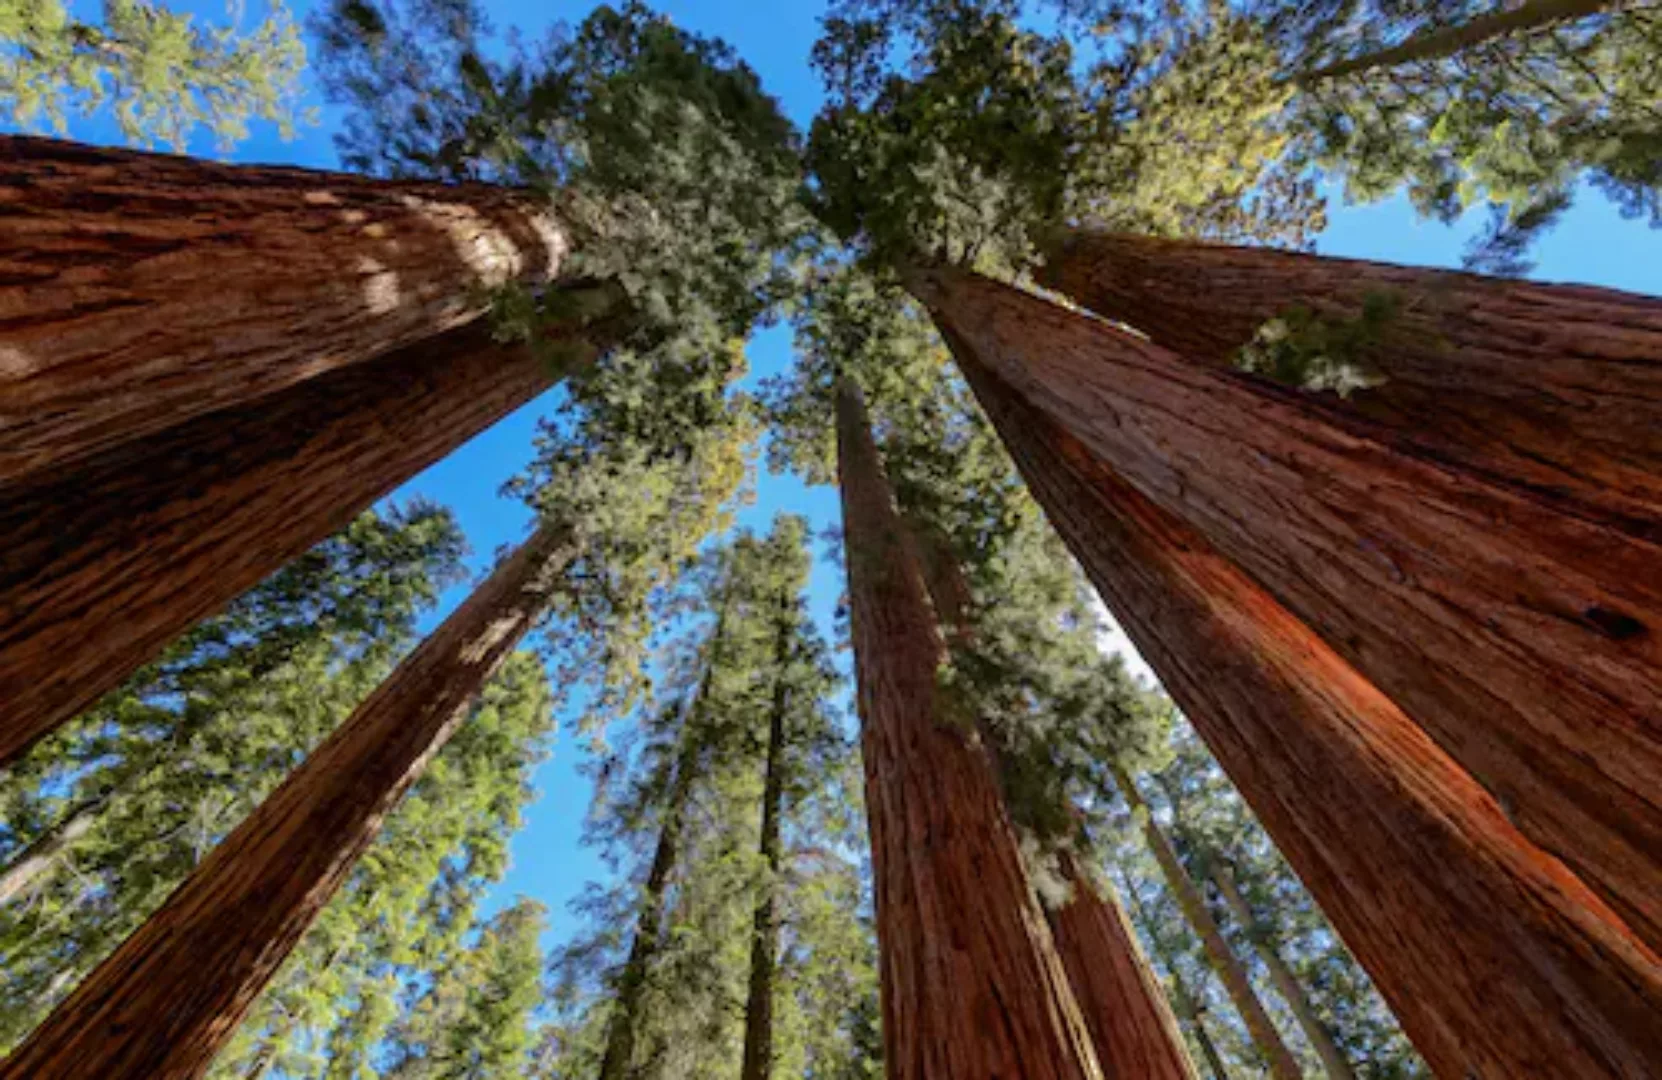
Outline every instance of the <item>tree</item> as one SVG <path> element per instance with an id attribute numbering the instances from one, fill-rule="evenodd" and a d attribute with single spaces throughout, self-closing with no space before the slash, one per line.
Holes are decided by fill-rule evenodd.
<path id="1" fill-rule="evenodd" d="M 0 102 L 20 124 L 31 125 L 43 120 L 62 131 L 69 114 L 110 110 L 129 142 L 166 142 L 181 152 L 197 127 L 206 127 L 224 148 L 244 138 L 251 119 L 273 121 L 287 138 L 296 122 L 305 49 L 297 28 L 282 5 L 271 4 L 265 17 L 249 32 L 234 26 L 197 26 L 193 16 L 159 4 L 114 0 L 104 3 L 102 23 L 76 18 L 60 0 L 9 0 L 0 10 L 0 57 L 5 69 L 0 79 Z"/>
<path id="2" fill-rule="evenodd" d="M 1110 472 L 1090 451 L 991 372 L 967 341 L 948 336 L 957 357 L 1031 488 L 1119 621 L 1200 733 L 1390 1004 L 1433 1070 L 1484 1076 L 1518 1075 L 1521 1056 L 1600 1076 L 1644 1070 L 1659 1051 L 1644 1042 L 1645 999 L 1656 994 L 1656 972 L 1647 952 L 1585 886 L 1521 835 L 1489 796 L 1409 718 L 1191 528 Z M 1520 1023 L 1497 1024 L 1502 1012 L 1513 1008 Z M 1541 1005 L 1564 994 L 1584 1004 Z M 1381 887 L 1357 891 L 1354 883 L 1378 881 Z"/>
<path id="3" fill-rule="evenodd" d="M 736 368 L 731 346 L 703 356 L 704 380 L 681 387 L 654 357 L 619 356 L 572 403 L 571 431 L 557 451 L 571 464 L 534 491 L 544 524 L 324 742 L 54 1014 L 4 1066 L 22 1072 L 97 1059 L 132 1075 L 200 1075 L 251 1002 L 377 833 L 382 820 L 464 718 L 465 708 L 526 632 L 550 609 L 558 616 L 574 607 L 605 616 L 603 639 L 645 616 L 629 609 L 689 558 L 738 481 L 748 421 L 724 396 Z M 647 396 L 638 371 L 671 380 L 674 396 Z M 589 572 L 634 576 L 632 591 L 620 593 L 616 579 L 591 583 Z M 259 917 L 228 921 L 223 913 L 246 903 Z M 98 1038 L 104 1023 L 118 1024 L 125 1038 Z M 176 1008 L 176 998 L 189 993 L 190 1009 Z M 631 428 L 624 421 L 634 409 L 641 422 Z M 702 341 L 674 345 L 697 350 Z"/>
<path id="4" fill-rule="evenodd" d="M 0 483 L 11 484 L 219 409 L 234 407 L 472 321 L 487 312 L 490 291 L 520 280 L 535 286 L 559 277 L 572 243 L 567 227 L 530 194 L 487 187 L 386 181 L 299 169 L 215 164 L 176 157 L 8 136 L 1 151 L 17 175 L 7 194 L 7 247 L 31 269 L 7 281 L 0 303 L 16 315 L 7 320 L 0 350 L 7 357 L 0 399 L 6 438 L 0 449 Z"/>
<path id="5" fill-rule="evenodd" d="M 1604 290 L 1492 280 L 1469 275 L 1257 249 L 1231 248 L 1076 230 L 1052 248 L 1037 279 L 1102 316 L 1131 325 L 1190 361 L 1218 368 L 1238 368 L 1308 391 L 1304 400 L 1342 416 L 1365 419 L 1381 440 L 1501 482 L 1520 494 L 1598 518 L 1640 537 L 1655 538 L 1662 509 L 1662 440 L 1645 414 L 1646 374 L 1661 351 L 1656 300 Z"/>
<path id="6" fill-rule="evenodd" d="M 929 604 L 915 548 L 894 506 L 857 388 L 845 381 L 837 393 L 837 433 L 851 607 L 882 955 L 886 1076 L 976 1076 L 1011 1069 L 1028 1076 L 1087 1077 L 1100 1073 L 1077 1007 L 1039 913 L 985 752 L 952 724 L 935 683 L 946 651 Z M 1008 1020 L 990 1029 L 975 1018 L 992 1006 Z M 951 956 L 936 952 L 929 943 L 950 940 L 959 946 Z"/>
<path id="7" fill-rule="evenodd" d="M 1401 706 L 1484 784 L 1523 831 L 1586 878 L 1644 941 L 1659 940 L 1655 896 L 1644 882 L 1662 871 L 1647 837 L 1662 825 L 1631 769 L 1662 751 L 1644 729 L 1649 665 L 1631 643 L 1661 599 L 1650 585 L 1631 582 L 1650 560 L 1649 545 L 1613 528 L 1547 507 L 1498 485 L 1397 452 L 1360 425 L 1348 424 L 1300 399 L 1225 373 L 1198 369 L 1156 345 L 985 278 L 944 271 L 924 291 L 937 318 L 1056 419 L 1149 498 L 1184 518 Z M 1334 569 L 1318 581 L 1305 572 L 1310 559 Z M 1491 527 L 1502 516 L 1510 523 L 1503 535 Z M 1457 629 L 1443 613 L 1462 612 Z"/>
<path id="8" fill-rule="evenodd" d="M 272 788 L 295 759 L 326 733 L 388 668 L 411 637 L 413 620 L 455 571 L 461 540 L 448 513 L 419 504 L 387 515 L 368 513 L 194 631 L 128 684 L 20 761 L 0 783 L 6 826 L 0 840 L 10 901 L 0 914 L 0 937 L 6 958 L 0 1000 L 6 1002 L 0 1040 L 9 1046 L 149 913 L 201 858 L 214 839 Z"/>
<path id="9" fill-rule="evenodd" d="M 211 616 L 340 528 L 400 483 L 549 386 L 551 376 L 527 350 L 492 344 L 484 333 L 469 329 L 307 382 L 247 406 L 218 412 L 99 456 L 69 474 L 10 489 L 0 519 L 10 555 L 0 576 L 0 692 L 9 704 L 0 731 L 0 762 L 10 761 L 65 721 L 90 707 L 202 618 Z"/>
<path id="10" fill-rule="evenodd" d="M 479 1080 L 513 1074 L 522 1069 L 531 1046 L 530 1014 L 540 1000 L 542 959 L 538 938 L 546 923 L 545 909 L 537 902 L 522 897 L 479 926 L 476 940 L 463 948 L 436 975 L 433 982 L 391 1031 L 387 1076 L 399 1080 Z"/>

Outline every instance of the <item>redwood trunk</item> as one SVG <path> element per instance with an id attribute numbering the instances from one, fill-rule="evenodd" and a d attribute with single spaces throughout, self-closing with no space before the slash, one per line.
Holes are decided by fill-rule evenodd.
<path id="1" fill-rule="evenodd" d="M 1311 1002 L 1302 985 L 1283 959 L 1275 945 L 1260 932 L 1254 912 L 1240 891 L 1229 868 L 1220 860 L 1213 859 L 1210 876 L 1230 910 L 1251 939 L 1277 990 L 1293 1012 L 1302 1030 L 1322 1061 L 1324 1070 L 1330 1080 L 1356 1080 L 1356 1075 Z"/>
<path id="2" fill-rule="evenodd" d="M 940 320 L 1031 405 L 1071 434 L 1139 493 L 1190 525 L 1408 713 L 1487 788 L 1523 831 L 1571 865 L 1656 949 L 1662 941 L 1662 732 L 1656 707 L 1662 691 L 1662 548 L 1598 522 L 1556 510 L 1461 470 L 1402 453 L 1292 391 L 1196 365 L 1116 328 L 975 275 L 944 271 L 922 285 Z"/>
<path id="3" fill-rule="evenodd" d="M 1404 64 L 1442 59 L 1495 38 L 1545 29 L 1561 22 L 1585 17 L 1621 7 L 1619 0 L 1525 0 L 1516 6 L 1474 17 L 1463 23 L 1414 36 L 1395 46 L 1338 62 L 1302 75 L 1296 80 L 1299 85 L 1307 87 L 1326 80 Z"/>
<path id="4" fill-rule="evenodd" d="M 1662 964 L 1579 879 L 1520 833 L 1488 794 L 1403 712 L 1191 528 L 1114 475 L 1082 444 L 986 370 L 962 340 L 952 340 L 958 359 L 1036 497 L 1107 603 L 1401 1020 L 1404 1029 L 1439 1076 L 1501 1080 L 1529 1076 L 1638 1077 L 1662 1073 Z"/>
<path id="5" fill-rule="evenodd" d="M 1363 424 L 1368 438 L 1438 462 L 1455 464 L 1518 492 L 1657 542 L 1662 535 L 1662 300 L 1585 286 L 1543 284 L 1295 253 L 1073 230 L 1057 247 L 1039 276 L 1043 283 L 1107 318 L 1133 326 L 1186 359 L 1225 369 L 1263 323 L 1299 306 L 1328 319 L 1354 319 L 1370 296 L 1388 297 L 1396 308 L 1363 356 L 1387 381 L 1344 400 L 1332 393 L 1305 393 L 1302 406 Z"/>
<path id="6" fill-rule="evenodd" d="M 1070 888 L 1067 900 L 1047 912 L 1059 954 L 1091 1035 L 1104 1076 L 1110 1080 L 1194 1080 L 1195 1076 L 1169 1003 L 1148 965 L 1120 905 L 1097 884 L 1070 853 L 1063 853 L 1060 870 Z"/>
<path id="7" fill-rule="evenodd" d="M 251 405 L 210 415 L 98 456 L 82 466 L 9 492 L 0 505 L 0 766 L 113 689 L 180 634 L 349 522 L 367 506 L 552 384 L 550 375 L 526 349 L 494 345 L 484 331 L 471 328 L 303 383 Z"/>
<path id="8" fill-rule="evenodd" d="M 1217 925 L 1192 879 L 1130 777 L 1114 765 L 1114 780 L 1135 816 L 1141 819 L 1142 831 L 1168 885 L 1189 924 L 1202 943 L 1210 963 L 1219 976 L 1230 999 L 1242 1019 L 1271 1076 L 1286 1080 L 1302 1080 L 1302 1070 L 1280 1035 L 1258 995 L 1245 968 Z"/>
<path id="9" fill-rule="evenodd" d="M 936 677 L 947 655 L 930 607 L 915 547 L 899 518 L 858 393 L 845 383 L 837 395 L 837 443 L 853 637 L 879 940 L 886 1072 L 889 1080 L 948 1080 L 1101 1078 L 1084 1024 L 1023 868 L 990 765 L 979 747 L 937 713 Z"/>
<path id="10" fill-rule="evenodd" d="M 301 169 L 231 165 L 35 138 L 0 136 L 0 484 L 270 393 L 461 325 L 484 314 L 489 288 L 520 279 L 539 281 L 556 275 L 570 243 L 562 228 L 525 193 L 487 186 L 400 182 Z"/>
<path id="11" fill-rule="evenodd" d="M 547 595 L 550 577 L 567 555 L 567 530 L 545 525 L 482 584 L 259 808 L 224 840 L 154 915 L 105 960 L 0 1067 L 3 1080 L 98 1077 L 102 1080 L 177 1080 L 202 1076 L 254 1000 L 373 840 L 385 818 L 464 718 L 470 701 L 536 620 Z"/>
<path id="12" fill-rule="evenodd" d="M 740 1080 L 770 1080 L 773 1069 L 773 1022 L 774 986 L 781 931 L 777 911 L 777 885 L 782 867 L 782 825 L 785 777 L 785 719 L 789 704 L 787 668 L 791 660 L 794 598 L 788 590 L 782 593 L 775 651 L 775 674 L 766 753 L 759 852 L 765 874 L 753 915 L 748 994 L 745 1015 L 745 1035 Z"/>

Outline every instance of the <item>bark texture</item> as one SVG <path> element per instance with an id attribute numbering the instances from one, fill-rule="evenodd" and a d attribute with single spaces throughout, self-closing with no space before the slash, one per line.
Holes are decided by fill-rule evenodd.
<path id="1" fill-rule="evenodd" d="M 1115 782 L 1136 817 L 1140 818 L 1143 834 L 1188 923 L 1201 942 L 1212 967 L 1217 972 L 1234 1007 L 1241 1018 L 1270 1075 L 1281 1080 L 1301 1080 L 1302 1071 L 1275 1026 L 1251 982 L 1249 974 L 1217 924 L 1198 889 L 1161 826 L 1156 821 L 1132 779 L 1115 766 Z"/>
<path id="2" fill-rule="evenodd" d="M 991 766 L 970 732 L 953 728 L 937 711 L 936 677 L 947 655 L 926 594 L 916 548 L 898 513 L 857 390 L 845 383 L 837 394 L 837 444 L 869 825 L 871 829 L 887 1075 L 890 1080 L 1052 1080 L 1101 1077 L 1077 1004 L 1024 870 Z"/>
<path id="3" fill-rule="evenodd" d="M 1120 905 L 1099 886 L 1069 852 L 1061 855 L 1060 874 L 1070 887 L 1067 900 L 1047 912 L 1058 951 L 1082 1011 L 1106 1080 L 1195 1080 L 1195 1075 L 1165 993 L 1155 978 Z"/>
<path id="4" fill-rule="evenodd" d="M 1322 1061 L 1325 1074 L 1332 1080 L 1357 1080 L 1349 1062 L 1334 1040 L 1331 1033 L 1316 1011 L 1302 985 L 1283 959 L 1272 941 L 1266 939 L 1249 904 L 1236 885 L 1232 872 L 1221 860 L 1213 859 L 1209 875 L 1231 912 L 1251 939 L 1277 991 L 1292 1011 L 1306 1037 Z"/>
<path id="5" fill-rule="evenodd" d="M 1545 29 L 1561 22 L 1584 17 L 1621 7 L 1619 0 L 1524 0 L 1514 6 L 1476 16 L 1462 23 L 1417 35 L 1394 46 L 1331 64 L 1301 76 L 1296 80 L 1300 85 L 1309 86 L 1326 80 L 1403 64 L 1442 59 L 1495 38 Z"/>
<path id="6" fill-rule="evenodd" d="M 484 313 L 487 288 L 519 279 L 542 280 L 557 274 L 570 240 L 551 216 L 525 194 L 489 186 L 398 182 L 302 169 L 231 165 L 35 138 L 0 136 L 0 487 L 29 473 L 252 399 L 458 326 Z"/>
<path id="7" fill-rule="evenodd" d="M 1662 300 L 1591 287 L 1536 283 L 1287 252 L 1073 230 L 1051 253 L 1039 280 L 1106 318 L 1126 323 L 1186 359 L 1225 369 L 1263 323 L 1298 306 L 1329 320 L 1356 319 L 1370 296 L 1387 298 L 1396 308 L 1362 356 L 1387 381 L 1343 400 L 1331 392 L 1302 394 L 1305 406 L 1366 424 L 1367 437 L 1434 461 L 1456 464 L 1515 491 L 1659 542 L 1662 533 Z"/>
<path id="8" fill-rule="evenodd" d="M 1519 828 L 1581 873 L 1652 946 L 1662 945 L 1662 693 L 1662 548 L 1592 520 L 1568 514 L 1461 470 L 1402 453 L 1294 391 L 1199 366 L 1117 328 L 974 274 L 941 272 L 920 284 L 938 319 L 1030 404 L 1070 433 L 1142 495 L 1188 523 L 1403 709 L 1488 788 Z"/>
<path id="9" fill-rule="evenodd" d="M 365 364 L 325 375 L 248 405 L 202 417 L 8 493 L 0 502 L 0 759 L 0 766 L 114 688 L 176 637 L 345 524 L 364 508 L 552 384 L 551 376 L 525 349 L 493 344 L 483 329 L 466 328 Z"/>
<path id="10" fill-rule="evenodd" d="M 949 338 L 967 376 L 1037 499 L 1110 608 L 1391 1005 L 1406 1031 L 1438 1076 L 1502 1080 L 1539 1076 L 1640 1078 L 1662 1072 L 1662 964 L 1576 876 L 1520 833 L 1488 794 L 1404 713 L 1193 529 L 1117 477 L 1081 443 L 989 371 L 961 339 Z"/>
<path id="11" fill-rule="evenodd" d="M 91 1077 L 103 1080 L 181 1080 L 203 1076 L 249 1007 L 375 837 L 382 822 L 464 718 L 469 704 L 541 613 L 554 572 L 569 557 L 568 530 L 546 524 L 490 576 L 265 802 L 227 837 L 157 911 L 103 963 L 0 1066 L 3 1080 L 50 1080 Z"/>
<path id="12" fill-rule="evenodd" d="M 777 890 L 782 868 L 782 822 L 784 807 L 786 736 L 785 723 L 789 700 L 786 670 L 791 660 L 793 596 L 788 590 L 781 597 L 774 661 L 776 674 L 770 706 L 768 739 L 765 760 L 759 853 L 765 876 L 754 910 L 746 1009 L 744 1043 L 740 1080 L 770 1080 L 773 1070 L 773 1025 L 775 980 L 780 942 L 780 923 L 777 910 Z"/>

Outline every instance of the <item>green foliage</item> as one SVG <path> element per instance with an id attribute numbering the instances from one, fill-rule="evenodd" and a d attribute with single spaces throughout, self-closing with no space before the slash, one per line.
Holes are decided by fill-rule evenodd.
<path id="1" fill-rule="evenodd" d="M 1287 90 L 1276 81 L 1275 54 L 1254 25 L 1215 5 L 1163 9 L 1156 18 L 1100 13 L 1096 35 L 1085 40 L 1069 32 L 1072 20 L 1044 33 L 1016 0 L 848 0 L 834 7 L 814 56 L 832 98 L 811 131 L 806 160 L 816 179 L 814 208 L 829 227 L 887 264 L 941 258 L 1011 271 L 1024 266 L 1056 228 L 1084 218 L 1135 231 L 1300 244 L 1321 224 L 1321 205 L 1301 160 L 1279 161 L 1289 139 L 1280 118 Z"/>
<path id="2" fill-rule="evenodd" d="M 455 572 L 462 542 L 447 512 L 417 505 L 384 516 L 370 512 L 239 600 L 223 615 L 202 625 L 86 714 L 41 744 L 0 781 L 5 826 L 0 851 L 12 870 L 32 846 L 68 835 L 69 842 L 0 911 L 0 1040 L 10 1046 L 180 883 L 219 838 L 236 825 L 379 680 L 411 638 L 414 619 Z"/>
<path id="3" fill-rule="evenodd" d="M 1352 319 L 1322 316 L 1303 305 L 1295 305 L 1258 327 L 1252 340 L 1239 350 L 1233 362 L 1238 369 L 1304 390 L 1336 392 L 1341 398 L 1382 385 L 1387 379 L 1369 360 L 1370 352 L 1385 343 L 1402 304 L 1392 292 L 1371 292 L 1364 297 L 1361 312 Z"/>
<path id="4" fill-rule="evenodd" d="M 547 1077 L 595 1077 L 608 1035 L 617 1023 L 634 1026 L 633 1076 L 730 1077 L 739 1063 L 752 914 L 759 888 L 772 885 L 781 902 L 784 928 L 776 995 L 775 1047 L 778 1075 L 870 1076 L 870 1025 L 875 1012 L 875 958 L 870 926 L 857 914 L 866 904 L 855 860 L 857 789 L 849 773 L 851 749 L 827 703 L 838 683 L 825 647 L 812 630 L 801 597 L 809 566 L 804 522 L 786 517 L 764 539 L 743 533 L 711 551 L 681 585 L 680 630 L 664 644 L 656 697 L 636 708 L 628 735 L 596 765 L 597 791 L 586 831 L 624 875 L 610 888 L 593 885 L 579 906 L 594 929 L 565 948 L 556 965 L 557 984 Z M 783 703 L 784 864 L 776 882 L 757 850 L 768 733 L 776 703 Z"/>
<path id="5" fill-rule="evenodd" d="M 332 96 L 352 106 L 340 143 L 347 164 L 381 174 L 499 181 L 543 189 L 578 244 L 560 285 L 614 283 L 626 297 L 618 306 L 635 345 L 649 344 L 688 320 L 711 320 L 740 335 L 791 286 L 793 253 L 801 243 L 804 221 L 797 198 L 801 181 L 792 128 L 749 68 L 722 43 L 686 33 L 638 3 L 598 7 L 577 28 L 557 27 L 535 47 L 513 36 L 506 59 L 497 59 L 485 20 L 472 0 L 337 0 L 319 23 L 320 66 Z M 559 325 L 558 288 L 542 297 L 547 322 Z"/>
<path id="6" fill-rule="evenodd" d="M 182 151 L 196 128 L 206 127 L 225 149 L 247 137 L 250 120 L 273 121 L 287 138 L 295 125 L 306 51 L 287 9 L 274 2 L 267 17 L 249 32 L 234 26 L 199 25 L 194 16 L 143 0 L 104 0 L 101 24 L 78 20 L 62 0 L 0 0 L 0 103 L 21 126 L 45 123 L 62 134 L 70 115 L 110 110 L 128 141 L 144 144 L 166 143 Z"/>

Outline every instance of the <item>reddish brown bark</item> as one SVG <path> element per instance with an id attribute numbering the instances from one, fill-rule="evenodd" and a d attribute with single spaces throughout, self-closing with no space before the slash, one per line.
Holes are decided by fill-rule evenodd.
<path id="1" fill-rule="evenodd" d="M 989 762 L 969 732 L 952 729 L 937 712 L 936 676 L 947 656 L 927 598 L 915 546 L 900 519 L 857 391 L 845 384 L 837 396 L 838 459 L 879 939 L 886 1069 L 888 1080 L 948 1080 L 1101 1078 L 1085 1027 L 1026 876 Z"/>
<path id="2" fill-rule="evenodd" d="M 1662 944 L 1662 716 L 1655 707 L 1662 695 L 1662 548 L 1595 521 L 1564 513 L 1464 472 L 1401 453 L 1291 390 L 1199 366 L 1117 328 L 975 275 L 941 272 L 919 283 L 940 320 L 1030 403 L 1076 437 L 1138 492 L 1191 525 L 1412 717 L 1489 789 L 1522 831 L 1566 861 L 1613 904 L 1654 949 Z"/>
<path id="3" fill-rule="evenodd" d="M 1193 529 L 1117 477 L 1078 440 L 980 364 L 968 343 L 953 339 L 958 360 L 1036 497 L 1109 606 L 1379 988 L 1437 1075 L 1502 1080 L 1528 1076 L 1641 1077 L 1662 1071 L 1662 1032 L 1653 1021 L 1662 1004 L 1662 964 L 1578 878 L 1519 832 L 1485 791 L 1404 713 Z"/>
<path id="4" fill-rule="evenodd" d="M 1194 1080 L 1195 1072 L 1185 1050 L 1177 1022 L 1119 904 L 1098 885 L 1070 853 L 1061 854 L 1060 875 L 1070 885 L 1068 899 L 1047 911 L 1058 951 L 1088 1027 L 1106 1080 Z"/>
<path id="5" fill-rule="evenodd" d="M 365 364 L 327 374 L 238 409 L 210 414 L 11 491 L 0 502 L 0 703 L 0 765 L 120 683 L 175 637 L 350 521 L 363 508 L 549 386 L 552 376 L 527 350 L 493 344 L 483 329 L 466 328 Z"/>
<path id="6" fill-rule="evenodd" d="M 1300 1080 L 1303 1072 L 1267 1012 L 1245 968 L 1208 909 L 1204 899 L 1160 825 L 1155 820 L 1132 779 L 1117 766 L 1112 767 L 1115 781 L 1132 812 L 1141 818 L 1143 833 L 1172 895 L 1177 899 L 1186 921 L 1201 942 L 1211 966 L 1216 971 L 1271 1076 L 1284 1080 Z"/>
<path id="7" fill-rule="evenodd" d="M 1355 319 L 1369 295 L 1388 297 L 1397 308 L 1364 358 L 1388 381 L 1343 400 L 1333 393 L 1306 393 L 1307 406 L 1369 423 L 1368 437 L 1435 460 L 1454 463 L 1514 489 L 1657 541 L 1662 539 L 1662 300 L 1590 287 L 1542 284 L 1256 248 L 1243 248 L 1074 230 L 1053 252 L 1039 279 L 1099 314 L 1131 325 L 1185 358 L 1224 368 L 1263 323 L 1299 305 L 1326 318 Z"/>
<path id="8" fill-rule="evenodd" d="M 176 157 L 8 135 L 0 138 L 0 484 L 218 409 L 230 407 L 460 325 L 483 314 L 489 286 L 556 274 L 569 244 L 563 229 L 532 199 L 508 189 L 390 181 L 310 170 L 217 164 Z"/>
<path id="9" fill-rule="evenodd" d="M 202 1076 L 257 995 L 354 866 L 387 815 L 464 718 L 469 703 L 541 613 L 553 571 L 569 552 L 567 529 L 545 525 L 486 580 L 257 810 L 224 840 L 151 918 L 104 961 L 0 1067 L 3 1080 L 99 1077 L 103 1080 L 180 1080 Z"/>

